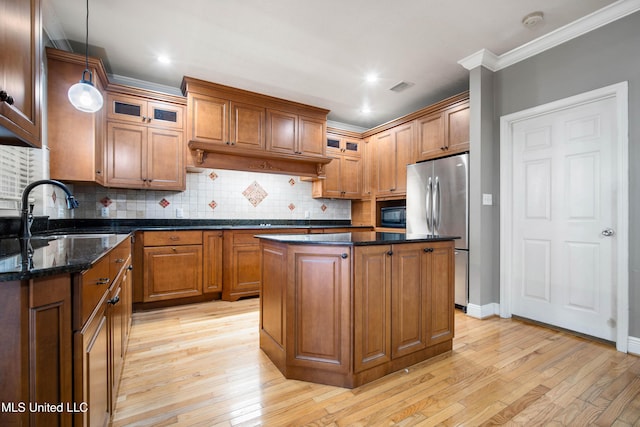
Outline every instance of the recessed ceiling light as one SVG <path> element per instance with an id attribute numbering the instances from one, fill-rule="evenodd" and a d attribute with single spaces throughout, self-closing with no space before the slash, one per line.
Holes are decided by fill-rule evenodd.
<path id="1" fill-rule="evenodd" d="M 366 82 L 371 83 L 375 83 L 378 79 L 378 75 L 375 73 L 372 72 L 368 74 L 365 77 Z"/>
<path id="2" fill-rule="evenodd" d="M 171 61 L 169 57 L 162 55 L 161 55 L 157 57 L 158 62 L 159 62 L 163 64 L 169 64 Z"/>
<path id="3" fill-rule="evenodd" d="M 363 106 L 360 111 L 365 114 L 367 114 L 371 113 L 371 108 L 367 106 Z"/>

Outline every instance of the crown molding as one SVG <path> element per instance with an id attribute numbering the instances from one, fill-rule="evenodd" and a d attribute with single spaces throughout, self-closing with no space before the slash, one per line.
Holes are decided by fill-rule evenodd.
<path id="1" fill-rule="evenodd" d="M 538 54 L 603 26 L 636 12 L 640 9 L 640 0 L 618 0 L 618 1 L 581 18 L 499 56 L 486 49 L 481 50 L 458 61 L 460 65 L 469 70 L 481 66 L 495 72 Z"/>

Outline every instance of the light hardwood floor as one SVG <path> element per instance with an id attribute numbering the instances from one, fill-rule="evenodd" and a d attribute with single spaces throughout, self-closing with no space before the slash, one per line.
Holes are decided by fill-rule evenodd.
<path id="1" fill-rule="evenodd" d="M 611 346 L 512 319 L 475 320 L 457 311 L 453 351 L 352 390 L 285 379 L 260 350 L 258 343 L 258 298 L 233 302 L 217 301 L 135 314 L 113 426 L 256 426 L 362 426 L 497 425 L 640 426 L 640 357 L 619 353 Z"/>

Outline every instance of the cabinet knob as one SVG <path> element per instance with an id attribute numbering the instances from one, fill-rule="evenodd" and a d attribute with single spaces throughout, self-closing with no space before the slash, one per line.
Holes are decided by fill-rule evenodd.
<path id="1" fill-rule="evenodd" d="M 110 280 L 109 278 L 100 278 L 96 281 L 96 285 L 102 285 L 107 284 L 111 281 Z"/>
<path id="2" fill-rule="evenodd" d="M 0 100 L 1 102 L 5 102 L 10 105 L 12 105 L 14 104 L 14 100 L 12 96 L 8 95 L 9 94 L 5 91 L 3 90 L 1 91 L 0 92 Z"/>
<path id="3" fill-rule="evenodd" d="M 423 251 L 427 253 L 433 252 L 435 250 L 432 248 L 424 248 Z"/>
<path id="4" fill-rule="evenodd" d="M 113 305 L 117 304 L 120 300 L 120 298 L 117 294 L 116 296 L 112 298 L 107 301 L 108 304 Z"/>
<path id="5" fill-rule="evenodd" d="M 392 256 L 393 255 L 393 251 L 392 250 L 388 250 L 390 251 L 386 251 L 388 252 L 386 253 L 388 256 Z"/>
<path id="6" fill-rule="evenodd" d="M 341 256 L 342 259 L 344 259 L 348 258 L 348 254 L 346 253 L 342 253 Z"/>
<path id="7" fill-rule="evenodd" d="M 133 265 L 129 265 L 127 268 L 128 271 L 132 271 L 133 269 Z"/>
<path id="8" fill-rule="evenodd" d="M 176 252 L 177 251 L 176 247 L 172 247 L 172 249 L 171 247 L 172 251 Z"/>

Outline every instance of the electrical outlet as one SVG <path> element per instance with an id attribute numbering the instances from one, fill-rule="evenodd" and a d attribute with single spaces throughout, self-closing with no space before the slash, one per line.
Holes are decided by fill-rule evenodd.
<path id="1" fill-rule="evenodd" d="M 107 207 L 102 207 L 101 210 L 101 217 L 105 218 L 108 217 L 109 217 L 109 208 Z"/>
<path id="2" fill-rule="evenodd" d="M 304 217 L 305 219 L 309 219 L 311 217 L 310 212 L 311 211 L 305 210 L 304 213 Z"/>
<path id="3" fill-rule="evenodd" d="M 489 205 L 487 206 L 493 205 L 492 200 L 492 194 L 483 194 L 482 197 L 482 204 L 485 205 Z"/>
<path id="4" fill-rule="evenodd" d="M 176 211 L 176 218 L 184 218 L 184 212 L 183 208 L 177 208 Z"/>

